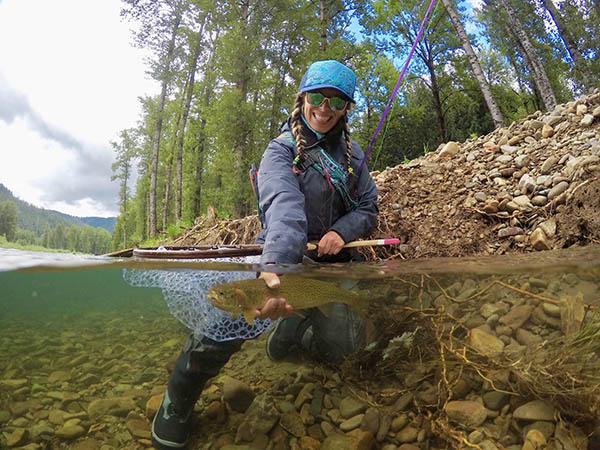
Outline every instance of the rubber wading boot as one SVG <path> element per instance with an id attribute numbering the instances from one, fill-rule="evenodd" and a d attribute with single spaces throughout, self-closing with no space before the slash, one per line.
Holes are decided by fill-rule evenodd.
<path id="1" fill-rule="evenodd" d="M 239 350 L 244 340 L 235 340 L 223 342 L 217 342 L 205 337 L 198 338 L 191 335 L 188 339 L 175 364 L 174 369 L 170 376 L 167 389 L 160 406 L 152 422 L 151 435 L 152 443 L 155 449 L 163 450 L 176 449 L 185 449 L 192 431 L 192 413 L 195 405 L 207 380 L 215 376 L 227 362 L 233 353 Z"/>
<path id="2" fill-rule="evenodd" d="M 269 334 L 267 339 L 266 348 L 266 352 L 269 358 L 274 361 L 279 361 L 293 353 L 304 349 L 308 349 L 312 336 L 312 329 L 310 320 L 308 316 L 302 317 L 297 313 L 288 318 L 280 320 Z"/>

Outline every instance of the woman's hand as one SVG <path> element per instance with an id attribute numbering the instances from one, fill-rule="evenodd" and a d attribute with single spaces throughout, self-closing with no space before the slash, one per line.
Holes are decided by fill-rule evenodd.
<path id="1" fill-rule="evenodd" d="M 317 253 L 318 257 L 325 255 L 334 255 L 340 252 L 343 247 L 346 244 L 339 234 L 334 231 L 329 231 L 322 237 L 318 244 Z"/>
<path id="2" fill-rule="evenodd" d="M 287 303 L 286 299 L 281 297 L 272 297 L 268 299 L 258 311 L 257 318 L 263 320 L 268 318 L 272 320 L 276 320 L 280 318 L 286 318 L 291 316 L 293 312 L 293 307 Z M 261 272 L 259 278 L 263 279 L 271 290 L 280 287 L 280 281 L 277 274 L 268 272 Z"/>

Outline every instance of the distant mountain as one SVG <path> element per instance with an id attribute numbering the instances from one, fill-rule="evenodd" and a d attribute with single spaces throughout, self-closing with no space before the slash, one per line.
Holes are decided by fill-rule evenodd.
<path id="1" fill-rule="evenodd" d="M 89 225 L 93 227 L 100 227 L 106 229 L 112 234 L 116 221 L 116 217 L 105 218 L 97 217 L 76 217 L 56 211 L 39 208 L 15 197 L 10 190 L 0 183 L 0 202 L 9 200 L 15 203 L 19 210 L 17 226 L 22 229 L 33 231 L 36 235 L 41 236 L 45 229 L 47 223 L 50 228 L 54 228 L 61 221 L 69 226 L 72 225 L 82 226 Z"/>
<path id="2" fill-rule="evenodd" d="M 106 218 L 100 217 L 81 217 L 77 219 L 79 219 L 86 224 L 95 227 L 99 227 L 103 228 L 107 230 L 112 234 L 116 223 L 116 217 L 110 217 Z"/>

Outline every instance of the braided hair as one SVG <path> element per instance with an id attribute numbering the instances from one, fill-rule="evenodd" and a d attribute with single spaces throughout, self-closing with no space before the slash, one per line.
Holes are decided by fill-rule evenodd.
<path id="1" fill-rule="evenodd" d="M 296 164 L 302 156 L 305 147 L 307 143 L 301 132 L 302 116 L 302 110 L 304 95 L 303 93 L 297 93 L 296 99 L 292 113 L 291 118 L 291 131 L 294 139 L 296 143 L 298 155 L 294 160 L 294 164 L 292 169 L 296 175 L 300 173 L 296 166 Z"/>
<path id="2" fill-rule="evenodd" d="M 295 174 L 299 174 L 296 164 L 301 158 L 305 147 L 307 143 L 301 132 L 302 122 L 302 111 L 305 94 L 300 91 L 296 96 L 296 98 L 291 116 L 291 132 L 296 143 L 298 155 L 294 160 L 293 170 Z M 352 145 L 346 115 L 342 119 L 344 122 L 343 132 L 346 145 L 346 152 L 345 154 L 348 173 L 352 174 L 353 170 L 351 164 L 351 155 Z M 350 104 L 349 111 L 353 105 Z"/>

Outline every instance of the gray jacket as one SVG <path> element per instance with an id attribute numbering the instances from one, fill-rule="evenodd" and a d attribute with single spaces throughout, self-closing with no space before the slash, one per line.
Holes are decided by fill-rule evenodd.
<path id="1" fill-rule="evenodd" d="M 293 161 L 297 153 L 296 146 L 291 142 L 288 121 L 281 126 L 282 135 L 287 134 L 288 138 L 280 136 L 270 142 L 262 157 L 258 175 L 259 209 L 263 219 L 263 228 L 255 242 L 264 244 L 261 260 L 262 264 L 273 263 L 283 264 L 301 262 L 307 240 L 317 241 L 330 230 L 337 232 L 346 243 L 367 235 L 376 225 L 378 211 L 376 186 L 366 166 L 359 177 L 356 190 L 358 194 L 358 207 L 351 211 L 347 211 L 341 196 L 314 167 L 309 167 L 304 173 L 297 175 L 292 172 Z M 334 159 L 346 168 L 345 145 L 342 130 L 343 125 L 342 120 L 320 140 L 306 125 L 302 132 L 308 144 L 305 153 L 319 145 Z M 358 144 L 352 140 L 352 166 L 356 175 L 364 155 Z"/>

